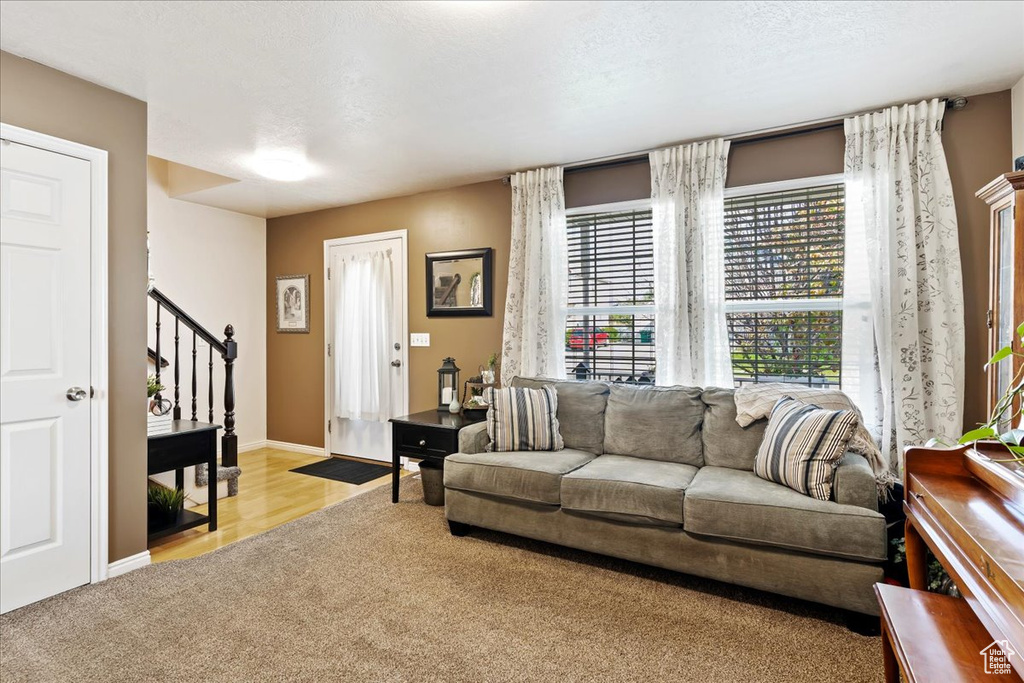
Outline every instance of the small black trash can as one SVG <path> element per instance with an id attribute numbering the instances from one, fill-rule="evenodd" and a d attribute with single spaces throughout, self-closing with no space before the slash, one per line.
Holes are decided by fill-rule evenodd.
<path id="1" fill-rule="evenodd" d="M 444 487 L 443 482 L 443 461 L 424 460 L 419 463 L 420 476 L 424 497 L 424 501 L 427 505 L 436 506 L 443 506 L 445 501 Z"/>

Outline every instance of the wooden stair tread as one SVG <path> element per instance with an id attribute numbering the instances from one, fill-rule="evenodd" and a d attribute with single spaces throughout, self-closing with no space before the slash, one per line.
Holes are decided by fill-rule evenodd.
<path id="1" fill-rule="evenodd" d="M 908 681 L 944 681 L 950 683 L 958 681 L 1021 681 L 1016 675 L 994 675 L 985 673 L 982 650 L 992 643 L 992 637 L 965 600 L 938 594 L 878 583 L 874 587 L 881 609 L 882 618 L 893 643 L 893 648 Z"/>

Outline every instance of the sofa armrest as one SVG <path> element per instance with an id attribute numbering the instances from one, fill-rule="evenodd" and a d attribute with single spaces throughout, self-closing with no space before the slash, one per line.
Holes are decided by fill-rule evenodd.
<path id="1" fill-rule="evenodd" d="M 878 512 L 878 492 L 874 474 L 866 459 L 861 455 L 848 451 L 840 461 L 834 475 L 833 486 L 833 498 L 838 504 L 854 505 Z"/>
<path id="2" fill-rule="evenodd" d="M 459 452 L 466 454 L 483 453 L 490 441 L 487 431 L 487 423 L 485 421 L 472 424 L 463 428 L 459 432 L 458 438 Z"/>

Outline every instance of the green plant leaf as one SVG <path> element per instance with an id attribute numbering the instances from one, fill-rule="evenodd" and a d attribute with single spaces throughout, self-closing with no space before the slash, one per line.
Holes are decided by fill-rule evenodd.
<path id="1" fill-rule="evenodd" d="M 1019 456 L 1024 456 L 1024 446 L 1006 446 L 1014 455 Z"/>
<path id="2" fill-rule="evenodd" d="M 986 364 L 987 367 L 1003 360 L 1012 354 L 1012 347 L 1006 346 L 998 350 L 989 360 Z"/>
<path id="3" fill-rule="evenodd" d="M 975 429 L 966 433 L 959 439 L 958 444 L 964 444 L 969 443 L 981 439 L 996 436 L 996 430 L 990 427 L 984 427 L 982 428 Z"/>
<path id="4" fill-rule="evenodd" d="M 1021 322 L 1016 329 L 1017 336 L 1024 340 L 1024 322 Z"/>

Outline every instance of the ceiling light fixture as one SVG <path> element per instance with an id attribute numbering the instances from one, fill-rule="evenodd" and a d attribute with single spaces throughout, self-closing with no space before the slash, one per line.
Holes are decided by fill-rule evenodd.
<path id="1" fill-rule="evenodd" d="M 266 178 L 282 181 L 299 181 L 308 177 L 310 173 L 310 166 L 303 155 L 295 152 L 283 151 L 269 151 L 256 154 L 252 164 L 255 171 Z"/>

